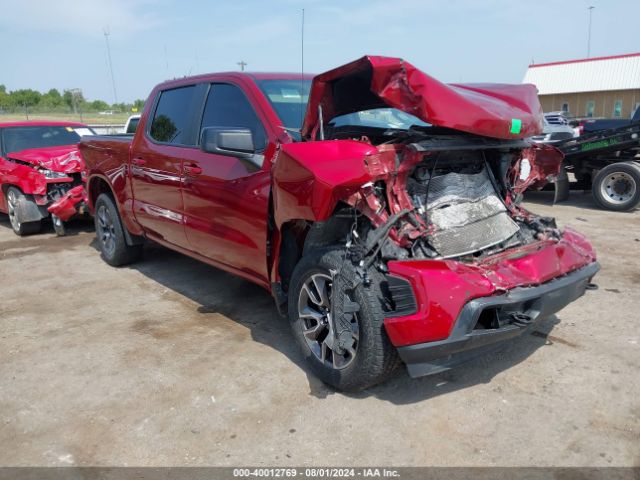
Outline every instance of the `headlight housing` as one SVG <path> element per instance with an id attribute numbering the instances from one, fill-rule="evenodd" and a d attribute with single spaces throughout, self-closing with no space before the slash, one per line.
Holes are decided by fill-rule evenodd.
<path id="1" fill-rule="evenodd" d="M 40 169 L 39 171 L 47 178 L 51 179 L 67 177 L 68 176 L 66 173 L 60 172 L 56 172 L 51 170 L 45 169 Z"/>

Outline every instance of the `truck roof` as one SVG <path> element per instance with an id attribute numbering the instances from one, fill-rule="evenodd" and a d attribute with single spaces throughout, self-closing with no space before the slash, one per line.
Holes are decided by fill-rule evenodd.
<path id="1" fill-rule="evenodd" d="M 4 122 L 0 122 L 0 128 L 14 127 L 35 126 L 67 126 L 82 127 L 86 127 L 87 125 L 82 123 L 76 122 L 54 121 L 46 121 L 34 120 L 32 121 L 24 121 Z"/>
<path id="2" fill-rule="evenodd" d="M 302 78 L 306 80 L 312 80 L 315 75 L 307 73 L 303 74 L 299 73 L 283 72 L 243 72 L 232 71 L 228 72 L 220 72 L 203 74 L 173 79 L 165 81 L 158 85 L 158 88 L 163 89 L 168 87 L 181 85 L 188 83 L 208 81 L 212 81 L 219 77 L 243 79 L 260 80 L 299 80 Z"/>

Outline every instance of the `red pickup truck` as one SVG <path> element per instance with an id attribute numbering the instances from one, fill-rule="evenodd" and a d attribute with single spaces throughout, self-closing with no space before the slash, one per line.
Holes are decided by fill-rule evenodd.
<path id="1" fill-rule="evenodd" d="M 413 377 L 444 371 L 527 331 L 538 320 L 553 314 L 583 294 L 599 268 L 594 250 L 583 236 L 572 230 L 559 231 L 552 218 L 537 216 L 519 206 L 525 188 L 537 188 L 558 173 L 562 156 L 554 147 L 532 145 L 525 139 L 542 131 L 542 114 L 534 85 L 444 85 L 401 59 L 369 56 L 314 77 L 286 74 L 221 73 L 174 80 L 159 85 L 151 92 L 134 137 L 85 137 L 79 146 L 88 167 L 88 201 L 95 214 L 97 236 L 104 260 L 116 267 L 139 259 L 146 238 L 243 277 L 270 290 L 280 312 L 288 314 L 294 336 L 314 372 L 325 382 L 341 390 L 359 390 L 382 381 L 403 361 Z"/>

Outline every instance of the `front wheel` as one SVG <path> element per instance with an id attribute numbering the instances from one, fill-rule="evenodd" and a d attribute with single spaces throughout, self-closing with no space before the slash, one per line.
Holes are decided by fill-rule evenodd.
<path id="1" fill-rule="evenodd" d="M 603 208 L 616 211 L 625 211 L 630 210 L 635 207 L 640 203 L 640 166 L 633 162 L 621 162 L 608 165 L 600 170 L 595 177 L 592 186 L 592 192 L 597 203 Z"/>
<path id="2" fill-rule="evenodd" d="M 334 292 L 334 285 L 345 285 L 342 281 L 336 282 L 336 274 L 353 280 L 357 275 L 351 262 L 346 258 L 344 249 L 336 248 L 314 252 L 302 258 L 295 268 L 291 278 L 288 301 L 289 315 L 294 336 L 312 370 L 324 382 L 340 390 L 349 391 L 358 391 L 381 382 L 388 377 L 399 363 L 397 351 L 391 344 L 384 328 L 383 300 L 380 288 L 382 276 L 375 271 L 370 272 L 371 282 L 356 282 L 355 288 L 342 288 L 340 292 Z M 338 310 L 331 307 L 333 302 L 337 300 L 336 294 L 343 295 L 340 301 L 342 306 L 347 305 L 341 321 L 331 316 Z"/>
<path id="3" fill-rule="evenodd" d="M 14 187 L 9 187 L 6 193 L 6 201 L 9 219 L 13 230 L 16 235 L 22 236 L 37 233 L 41 230 L 41 220 L 26 222 L 23 216 L 23 211 L 21 204 L 31 201 L 18 189 Z"/>
<path id="4" fill-rule="evenodd" d="M 133 262 L 139 259 L 142 253 L 142 245 L 128 245 L 125 238 L 124 229 L 118 211 L 112 198 L 106 194 L 101 194 L 96 201 L 95 206 L 95 214 L 94 218 L 96 234 L 102 255 L 103 259 L 109 264 L 113 266 L 122 266 Z"/>

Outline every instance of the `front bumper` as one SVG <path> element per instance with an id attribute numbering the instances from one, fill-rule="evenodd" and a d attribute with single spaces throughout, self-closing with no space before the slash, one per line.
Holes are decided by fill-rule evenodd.
<path id="1" fill-rule="evenodd" d="M 446 370 L 496 348 L 501 342 L 519 336 L 531 328 L 536 322 L 557 312 L 573 301 L 583 295 L 591 279 L 601 267 L 596 261 L 564 276 L 534 287 L 520 287 L 512 289 L 505 294 L 473 299 L 463 307 L 448 338 L 443 340 L 398 347 L 399 356 L 404 361 L 411 376 L 416 377 L 433 374 Z M 495 315 L 497 328 L 476 329 L 482 316 L 485 321 Z"/>
<path id="2" fill-rule="evenodd" d="M 88 212 L 86 191 L 83 185 L 78 185 L 78 186 L 71 188 L 68 192 L 47 208 L 48 212 L 58 217 L 63 221 L 67 221 L 72 217 L 78 214 L 82 214 Z"/>

